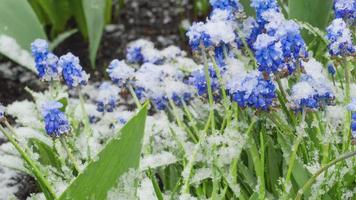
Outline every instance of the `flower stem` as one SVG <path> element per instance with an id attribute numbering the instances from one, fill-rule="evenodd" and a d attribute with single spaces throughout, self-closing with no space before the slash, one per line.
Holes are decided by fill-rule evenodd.
<path id="1" fill-rule="evenodd" d="M 48 200 L 52 200 L 57 198 L 56 195 L 55 191 L 52 187 L 48 181 L 44 176 L 33 160 L 27 154 L 20 146 L 13 137 L 13 136 L 4 129 L 3 126 L 0 125 L 0 130 L 10 142 L 16 149 L 20 154 L 21 156 L 29 166 L 30 171 L 31 171 L 36 178 L 40 185 L 42 190 L 44 193 L 47 199 Z"/>
<path id="2" fill-rule="evenodd" d="M 211 129 L 213 133 L 215 129 L 214 109 L 214 102 L 211 85 L 211 81 L 209 71 L 209 67 L 207 61 L 207 57 L 205 51 L 202 51 L 204 62 L 204 71 L 206 80 L 208 95 L 209 101 L 209 105 L 210 109 L 209 116 L 211 125 Z"/>
<path id="3" fill-rule="evenodd" d="M 71 161 L 75 170 L 76 170 L 76 173 L 79 173 L 80 171 L 80 169 L 74 156 L 72 153 L 71 149 L 68 146 L 66 142 L 64 137 L 60 137 L 60 141 L 63 146 L 65 149 L 67 153 L 68 157 Z"/>
<path id="4" fill-rule="evenodd" d="M 91 138 L 93 134 L 92 129 L 90 125 L 89 117 L 86 111 L 85 107 L 85 103 L 83 95 L 81 90 L 78 91 L 80 101 L 80 105 L 83 116 L 83 120 L 85 133 L 87 133 L 87 142 L 88 144 L 87 149 L 88 155 L 88 159 L 91 160 L 91 150 L 89 140 L 90 136 Z"/>
<path id="5" fill-rule="evenodd" d="M 128 84 L 128 88 L 131 95 L 134 100 L 137 107 L 138 108 L 140 109 L 142 106 L 133 88 L 131 84 Z"/>
<path id="6" fill-rule="evenodd" d="M 324 166 L 319 169 L 303 186 L 298 192 L 296 197 L 295 200 L 300 200 L 304 192 L 310 187 L 311 187 L 314 182 L 320 174 L 321 174 L 329 168 L 339 162 L 347 159 L 351 157 L 356 156 L 356 151 L 352 152 L 346 153 L 342 155 L 338 158 L 330 162 Z"/>
<path id="7" fill-rule="evenodd" d="M 351 117 L 351 113 L 350 111 L 346 111 L 345 124 L 343 135 L 343 144 L 342 146 L 343 152 L 346 152 L 350 143 L 350 131 Z M 344 62 L 345 80 L 345 95 L 344 102 L 345 106 L 350 103 L 350 67 L 348 62 L 347 64 L 345 60 Z"/>

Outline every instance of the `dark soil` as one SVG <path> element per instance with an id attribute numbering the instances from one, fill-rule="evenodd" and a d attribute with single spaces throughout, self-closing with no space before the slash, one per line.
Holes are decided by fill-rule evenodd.
<path id="1" fill-rule="evenodd" d="M 193 0 L 126 0 L 125 6 L 118 11 L 118 0 L 113 0 L 114 5 L 113 18 L 111 24 L 105 29 L 97 55 L 96 65 L 96 69 L 91 67 L 88 56 L 88 43 L 81 37 L 80 33 L 73 35 L 57 47 L 54 52 L 58 55 L 66 54 L 69 51 L 80 58 L 82 66 L 91 74 L 91 81 L 98 81 L 106 79 L 105 69 L 114 58 L 123 59 L 125 54 L 125 48 L 128 43 L 139 38 L 144 38 L 155 42 L 156 47 L 160 48 L 174 44 L 189 52 L 184 34 L 181 33 L 180 28 L 181 21 L 188 18 L 190 22 L 196 18 L 193 13 Z M 24 89 L 26 86 L 37 91 L 45 89 L 44 83 L 39 82 L 35 74 L 11 61 L 6 58 L 0 56 L 0 64 L 7 63 L 4 69 L 0 69 L 0 102 L 6 105 L 18 100 L 30 99 L 29 95 Z M 14 179 L 20 184 L 20 188 L 16 195 L 20 200 L 25 199 L 32 193 L 40 191 L 34 179 L 27 175 L 20 174 Z"/>

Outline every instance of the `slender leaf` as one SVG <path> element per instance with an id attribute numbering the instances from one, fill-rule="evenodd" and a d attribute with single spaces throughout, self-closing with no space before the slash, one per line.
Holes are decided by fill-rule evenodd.
<path id="1" fill-rule="evenodd" d="M 88 29 L 89 45 L 89 56 L 92 66 L 95 67 L 95 63 L 96 55 L 100 42 L 104 27 L 105 23 L 105 19 L 106 1 L 102 0 L 82 0 L 82 6 L 83 6 L 86 23 L 87 31 Z"/>
<path id="2" fill-rule="evenodd" d="M 147 111 L 147 103 L 140 111 L 140 112 L 129 121 L 113 139 L 109 141 L 94 161 L 89 164 L 84 170 L 71 184 L 63 193 L 59 199 L 59 200 L 74 199 L 106 199 L 107 193 L 110 189 L 116 186 L 120 176 L 130 169 L 138 169 L 141 154 L 142 142 Z"/>
<path id="3" fill-rule="evenodd" d="M 82 0 L 72 0 L 71 3 L 73 15 L 77 24 L 78 28 L 86 41 L 88 38 L 88 32 L 85 18 L 84 13 L 83 5 L 82 4 Z"/>
<path id="4" fill-rule="evenodd" d="M 51 50 L 55 49 L 58 45 L 67 39 L 74 34 L 78 32 L 78 30 L 77 29 L 74 29 L 70 30 L 58 35 L 55 39 L 51 42 L 50 47 Z"/>

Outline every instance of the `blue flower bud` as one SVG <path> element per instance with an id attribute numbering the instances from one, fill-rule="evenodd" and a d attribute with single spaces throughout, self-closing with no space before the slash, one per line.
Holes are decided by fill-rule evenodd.
<path id="1" fill-rule="evenodd" d="M 48 135 L 54 137 L 59 137 L 66 133 L 70 132 L 70 125 L 68 120 L 64 113 L 59 109 L 64 105 L 56 101 L 49 101 L 42 105 L 42 114 L 44 118 L 45 125 L 45 129 Z"/>
<path id="2" fill-rule="evenodd" d="M 68 87 L 72 88 L 75 87 L 79 86 L 86 85 L 88 81 L 89 75 L 85 73 L 85 72 L 79 62 L 79 58 L 75 56 L 71 53 L 67 53 L 67 54 L 60 57 L 58 64 L 62 69 L 63 71 L 63 76 L 64 80 Z"/>

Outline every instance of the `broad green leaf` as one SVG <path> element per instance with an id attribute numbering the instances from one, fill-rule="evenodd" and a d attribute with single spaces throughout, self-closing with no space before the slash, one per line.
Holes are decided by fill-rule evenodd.
<path id="1" fill-rule="evenodd" d="M 82 0 L 82 4 L 84 12 L 86 22 L 86 26 L 88 31 L 89 45 L 89 55 L 90 61 L 92 66 L 95 67 L 96 54 L 99 46 L 105 23 L 105 19 L 106 1 L 102 0 Z"/>
<path id="2" fill-rule="evenodd" d="M 97 156 L 84 170 L 70 185 L 63 193 L 58 200 L 75 199 L 106 199 L 108 191 L 116 186 L 119 180 L 120 176 L 130 169 L 136 169 L 138 168 L 141 155 L 142 143 L 144 132 L 145 123 L 147 111 L 147 103 L 121 130 L 113 139 L 109 141 L 103 149 Z"/>
<path id="3" fill-rule="evenodd" d="M 65 29 L 67 22 L 71 16 L 70 7 L 70 2 L 67 1 L 69 0 L 59 0 L 61 1 L 55 0 L 37 0 L 36 3 L 39 4 L 47 16 L 50 22 L 51 28 L 51 35 L 54 36 L 61 32 Z"/>
<path id="4" fill-rule="evenodd" d="M 41 38 L 46 39 L 45 33 L 40 23 L 28 2 L 24 0 L 0 0 L 0 35 L 4 34 L 15 39 L 19 46 L 26 50 L 30 50 L 30 43 L 37 38 Z"/>
<path id="5" fill-rule="evenodd" d="M 29 142 L 30 142 L 30 144 L 34 146 L 34 148 L 35 152 L 39 154 L 39 162 L 44 165 L 51 165 L 56 168 L 59 169 L 61 169 L 61 165 L 60 161 L 51 147 L 39 140 L 34 138 L 31 138 Z"/>
<path id="6" fill-rule="evenodd" d="M 293 18 L 302 21 L 306 22 L 321 29 L 322 30 L 324 30 L 328 22 L 331 12 L 332 8 L 333 0 L 289 0 L 289 18 Z"/>
<path id="7" fill-rule="evenodd" d="M 40 23 L 28 2 L 24 0 L 0 0 L 0 40 L 0 53 L 3 54 L 18 63 L 32 70 L 35 70 L 34 67 L 33 61 L 29 53 L 30 49 L 30 43 L 36 39 L 41 38 L 46 39 L 46 35 Z"/>

